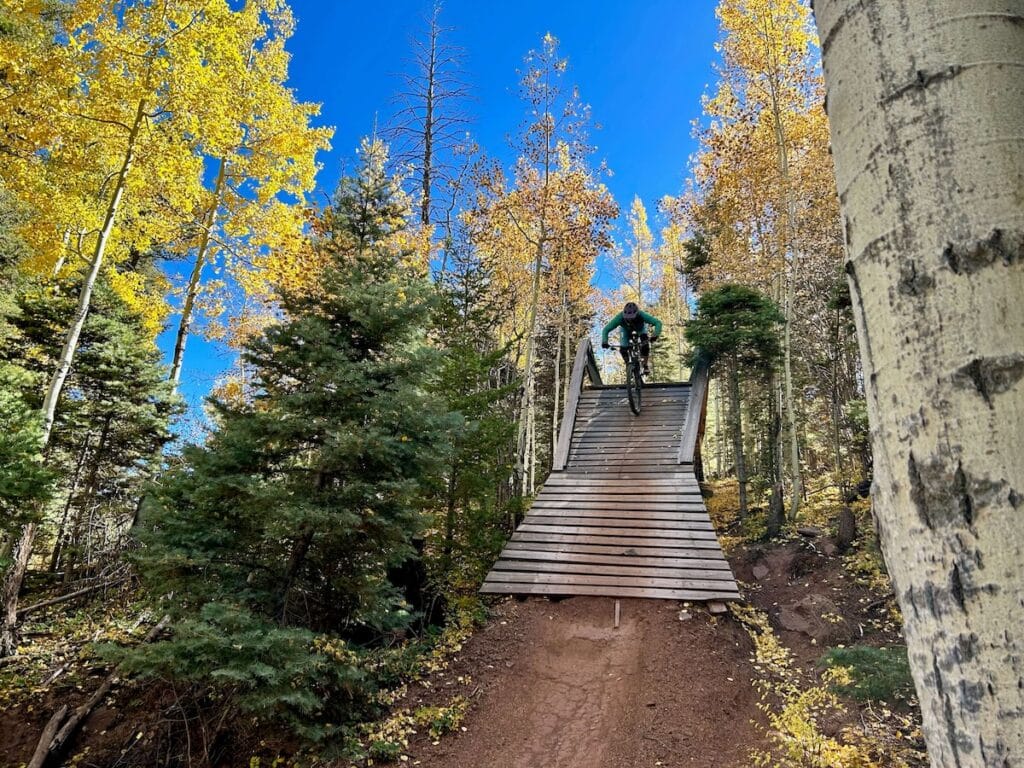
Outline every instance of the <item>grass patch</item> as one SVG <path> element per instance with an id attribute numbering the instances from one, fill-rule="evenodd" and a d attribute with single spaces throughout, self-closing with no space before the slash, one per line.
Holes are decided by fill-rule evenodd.
<path id="1" fill-rule="evenodd" d="M 822 657 L 821 664 L 829 668 L 844 668 L 848 673 L 841 684 L 836 682 L 833 687 L 837 692 L 860 701 L 894 702 L 908 699 L 915 693 L 910 672 L 906 648 L 902 646 L 883 648 L 864 646 L 853 646 L 844 648 L 833 648 Z"/>

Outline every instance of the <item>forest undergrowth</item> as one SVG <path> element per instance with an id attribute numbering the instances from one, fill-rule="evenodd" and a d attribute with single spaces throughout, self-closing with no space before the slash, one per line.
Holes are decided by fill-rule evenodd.
<path id="1" fill-rule="evenodd" d="M 752 765 L 783 768 L 909 768 L 928 765 L 921 731 L 920 714 L 908 668 L 899 612 L 871 524 L 870 502 L 861 499 L 851 504 L 860 534 L 845 552 L 838 552 L 836 516 L 843 501 L 834 487 L 807 498 L 798 524 L 789 524 L 779 538 L 766 540 L 763 515 L 739 519 L 736 482 L 720 480 L 706 485 L 708 509 L 749 604 L 730 604 L 731 615 L 742 624 L 754 643 L 753 664 L 758 676 L 751 681 L 760 695 L 760 707 L 767 719 L 765 746 L 751 755 Z"/>

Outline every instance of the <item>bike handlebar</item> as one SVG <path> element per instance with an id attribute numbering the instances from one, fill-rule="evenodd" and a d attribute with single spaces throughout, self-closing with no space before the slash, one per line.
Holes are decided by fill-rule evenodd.
<path id="1" fill-rule="evenodd" d="M 616 344 L 608 343 L 608 349 L 627 350 L 631 348 L 632 344 L 620 345 L 622 344 Z M 648 343 L 655 343 L 659 340 L 656 338 L 654 339 L 648 339 Z M 639 344 L 639 341 L 636 343 Z"/>

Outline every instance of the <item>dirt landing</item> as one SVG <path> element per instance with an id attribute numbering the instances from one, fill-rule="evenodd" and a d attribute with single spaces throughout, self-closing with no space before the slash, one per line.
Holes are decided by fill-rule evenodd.
<path id="1" fill-rule="evenodd" d="M 680 621 L 680 604 L 666 601 L 622 600 L 620 626 L 613 627 L 614 601 L 608 598 L 575 598 L 556 603 L 545 600 L 503 603 L 494 621 L 470 640 L 452 673 L 471 673 L 479 688 L 460 735 L 446 737 L 436 746 L 423 739 L 409 745 L 413 763 L 434 768 L 482 768 L 489 765 L 513 768 L 634 768 L 646 766 L 723 768 L 748 765 L 748 751 L 762 739 L 750 720 L 759 719 L 749 662 L 750 642 L 743 630 L 728 618 L 715 618 L 692 608 L 688 619 Z"/>

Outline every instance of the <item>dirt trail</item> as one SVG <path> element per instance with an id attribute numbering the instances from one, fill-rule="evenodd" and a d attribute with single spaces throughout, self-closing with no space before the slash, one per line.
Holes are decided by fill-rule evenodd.
<path id="1" fill-rule="evenodd" d="M 620 627 L 613 627 L 614 601 L 608 598 L 575 598 L 556 603 L 538 599 L 502 604 L 494 621 L 469 641 L 453 674 L 471 674 L 480 687 L 464 723 L 466 731 L 432 746 L 426 739 L 409 745 L 413 763 L 432 768 L 631 768 L 646 766 L 723 768 L 748 765 L 748 752 L 762 738 L 751 721 L 760 718 L 751 684 L 750 642 L 743 630 L 727 617 L 715 618 L 691 608 L 689 620 L 679 620 L 680 603 L 650 600 L 622 600 Z"/>

